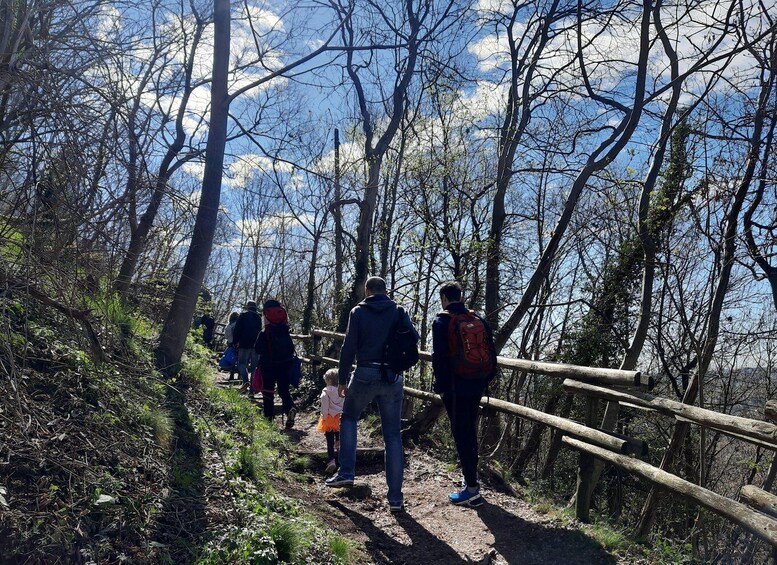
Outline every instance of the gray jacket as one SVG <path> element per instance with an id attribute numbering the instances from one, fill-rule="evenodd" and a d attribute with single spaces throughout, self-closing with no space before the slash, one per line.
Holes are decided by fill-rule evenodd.
<path id="1" fill-rule="evenodd" d="M 347 330 L 340 356 L 338 375 L 338 384 L 347 385 L 353 362 L 357 361 L 357 366 L 367 363 L 381 363 L 383 359 L 385 344 L 396 317 L 397 304 L 387 296 L 383 294 L 376 294 L 366 298 L 350 311 Z M 404 311 L 399 323 L 409 329 L 418 338 L 418 332 L 414 327 L 406 311 Z"/>

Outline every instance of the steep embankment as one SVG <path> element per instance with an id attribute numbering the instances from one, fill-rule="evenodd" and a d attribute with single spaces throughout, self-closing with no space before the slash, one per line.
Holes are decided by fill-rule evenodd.
<path id="1" fill-rule="evenodd" d="M 149 359 L 156 339 L 138 337 L 143 328 L 119 328 L 107 319 L 101 321 L 100 340 L 105 350 L 104 361 L 97 366 L 83 349 L 80 328 L 66 317 L 5 297 L 0 300 L 0 319 L 4 331 L 0 335 L 0 563 L 274 563 L 281 561 L 301 563 L 329 563 L 348 558 L 353 549 L 343 539 L 327 530 L 275 487 L 287 480 L 288 440 L 260 417 L 255 406 L 235 392 L 213 387 L 213 364 L 207 352 L 190 342 L 184 372 L 173 383 L 158 379 Z"/>

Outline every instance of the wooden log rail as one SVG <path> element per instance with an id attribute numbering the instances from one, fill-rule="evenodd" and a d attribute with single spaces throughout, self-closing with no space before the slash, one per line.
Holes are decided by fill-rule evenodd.
<path id="1" fill-rule="evenodd" d="M 516 415 L 522 418 L 541 423 L 562 431 L 568 435 L 582 439 L 600 447 L 622 453 L 628 453 L 634 444 L 628 438 L 618 437 L 586 426 L 565 418 L 549 414 L 520 405 L 489 397 L 485 397 L 479 402 L 482 407 L 504 413 Z M 442 399 L 436 394 L 405 386 L 404 391 L 407 396 L 442 404 Z"/>
<path id="2" fill-rule="evenodd" d="M 496 365 L 501 368 L 523 371 L 561 378 L 570 378 L 588 383 L 610 385 L 626 387 L 638 387 L 643 386 L 652 389 L 652 378 L 643 379 L 639 371 L 629 371 L 605 368 L 596 368 L 581 366 L 511 358 L 498 356 Z M 340 340 L 344 339 L 344 333 L 315 329 L 311 332 L 314 337 L 319 337 Z M 426 351 L 419 351 L 419 359 L 431 362 L 431 353 Z M 318 360 L 329 364 L 337 363 L 337 360 L 322 357 Z"/>
<path id="3" fill-rule="evenodd" d="M 744 485 L 740 490 L 739 496 L 741 501 L 758 511 L 777 519 L 777 496 L 752 485 Z"/>
<path id="4" fill-rule="evenodd" d="M 704 507 L 753 533 L 766 542 L 777 547 L 777 520 L 754 510 L 743 504 L 713 492 L 642 461 L 609 451 L 571 437 L 563 437 L 562 441 L 570 447 L 616 465 L 640 477 L 653 483 L 660 488 L 679 494 L 684 498 Z"/>
<path id="5" fill-rule="evenodd" d="M 769 449 L 777 450 L 777 425 L 768 422 L 725 414 L 672 400 L 637 391 L 624 392 L 567 379 L 562 385 L 569 392 L 586 396 L 591 396 L 635 407 L 641 409 L 655 411 L 662 414 L 691 422 L 700 426 L 712 429 Z"/>

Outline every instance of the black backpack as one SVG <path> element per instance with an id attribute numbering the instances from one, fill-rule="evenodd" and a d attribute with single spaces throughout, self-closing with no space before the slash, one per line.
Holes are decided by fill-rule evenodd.
<path id="1" fill-rule="evenodd" d="M 269 324 L 264 328 L 266 345 L 266 360 L 272 363 L 281 363 L 292 359 L 295 352 L 294 345 L 289 333 L 289 327 L 283 324 L 273 325 Z"/>
<path id="2" fill-rule="evenodd" d="M 403 307 L 397 307 L 395 318 L 384 347 L 384 363 L 395 373 L 400 373 L 409 369 L 419 361 L 418 345 L 418 340 L 410 328 L 406 327 L 401 323 L 405 313 Z"/>

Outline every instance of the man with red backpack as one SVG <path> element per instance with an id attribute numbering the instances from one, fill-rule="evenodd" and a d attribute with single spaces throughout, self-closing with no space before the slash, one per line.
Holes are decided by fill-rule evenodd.
<path id="1" fill-rule="evenodd" d="M 434 378 L 433 390 L 440 394 L 449 417 L 453 436 L 464 477 L 463 490 L 449 494 L 449 500 L 456 505 L 475 507 L 483 504 L 477 477 L 478 454 L 477 423 L 479 403 L 488 383 L 496 375 L 496 352 L 491 330 L 485 320 L 465 307 L 461 300 L 462 296 L 461 285 L 456 281 L 444 283 L 439 290 L 443 309 L 435 318 L 432 327 L 433 346 L 432 363 Z"/>

